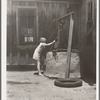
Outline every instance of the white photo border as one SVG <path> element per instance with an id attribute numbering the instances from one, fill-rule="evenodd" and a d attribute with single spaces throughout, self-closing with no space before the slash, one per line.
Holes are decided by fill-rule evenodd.
<path id="1" fill-rule="evenodd" d="M 7 40 L 6 42 L 7 38 L 7 0 L 1 0 L 1 100 L 7 100 L 6 95 L 7 95 L 6 86 L 7 88 L 6 83 L 6 75 L 7 77 L 6 72 L 6 64 L 7 60 L 6 62 L 7 58 L 6 57 L 7 53 L 6 55 L 7 51 Z M 96 46 L 96 81 L 97 79 L 96 88 L 96 100 L 99 100 L 99 0 L 97 0 L 97 15 L 96 13 L 97 17 L 96 30 L 97 28 L 96 43 L 97 43 Z"/>

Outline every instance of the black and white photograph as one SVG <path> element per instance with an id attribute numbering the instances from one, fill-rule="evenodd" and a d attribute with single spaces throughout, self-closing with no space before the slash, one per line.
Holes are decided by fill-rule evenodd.
<path id="1" fill-rule="evenodd" d="M 98 4 L 99 0 L 6 0 L 2 1 L 2 14 L 2 18 L 1 23 L 2 21 L 1 40 L 1 52 L 2 50 L 1 57 L 1 62 L 2 86 L 2 100 L 97 100 L 98 98 L 98 56 L 97 58 L 98 52 Z"/>

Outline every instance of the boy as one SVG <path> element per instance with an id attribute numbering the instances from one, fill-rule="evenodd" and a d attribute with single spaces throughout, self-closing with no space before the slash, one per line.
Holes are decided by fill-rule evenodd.
<path id="1" fill-rule="evenodd" d="M 40 43 L 36 49 L 35 50 L 33 56 L 33 60 L 34 58 L 37 62 L 37 65 L 38 73 L 40 76 L 44 76 L 43 75 L 41 72 L 40 66 L 42 65 L 43 68 L 44 66 L 43 67 L 44 64 L 46 59 L 46 55 L 45 48 L 47 46 L 53 45 L 51 44 L 55 43 L 55 39 L 53 42 L 47 44 L 46 41 L 47 40 L 43 37 L 40 38 Z M 45 69 L 44 67 L 44 69 L 43 72 Z"/>

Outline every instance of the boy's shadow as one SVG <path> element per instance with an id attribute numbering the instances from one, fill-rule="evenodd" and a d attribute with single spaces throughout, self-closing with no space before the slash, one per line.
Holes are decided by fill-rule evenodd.
<path id="1" fill-rule="evenodd" d="M 58 79 L 58 77 L 52 77 L 45 75 L 43 76 L 46 77 L 50 79 Z M 39 76 L 37 71 L 36 73 L 35 71 L 34 75 L 38 75 Z M 41 72 L 42 74 L 44 73 L 42 72 Z"/>

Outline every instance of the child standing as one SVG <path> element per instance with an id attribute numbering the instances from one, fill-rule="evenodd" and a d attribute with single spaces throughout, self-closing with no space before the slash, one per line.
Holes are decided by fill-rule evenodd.
<path id="1" fill-rule="evenodd" d="M 44 76 L 43 75 L 41 72 L 41 67 L 39 66 L 42 66 L 44 70 L 45 70 L 44 66 L 46 58 L 46 56 L 45 47 L 48 46 L 53 45 L 51 44 L 55 43 L 55 39 L 53 42 L 47 44 L 46 42 L 46 38 L 42 37 L 40 39 L 40 43 L 36 49 L 35 50 L 33 56 L 33 60 L 34 58 L 37 62 L 37 65 L 38 73 L 40 76 Z"/>

